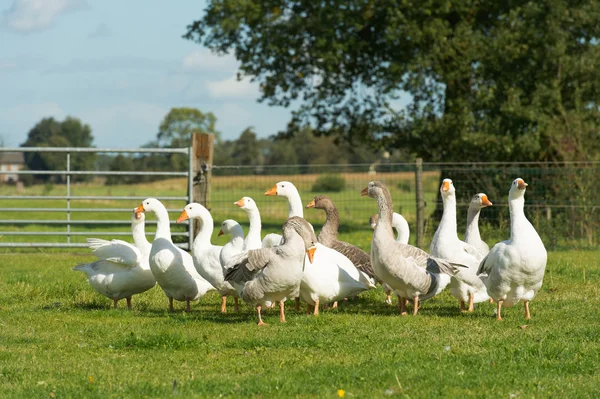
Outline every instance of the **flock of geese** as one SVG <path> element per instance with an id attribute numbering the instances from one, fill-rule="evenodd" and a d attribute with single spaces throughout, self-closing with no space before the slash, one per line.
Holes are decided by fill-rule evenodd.
<path id="1" fill-rule="evenodd" d="M 96 291 L 114 301 L 114 308 L 123 297 L 131 309 L 131 296 L 147 291 L 158 284 L 169 300 L 169 310 L 174 311 L 173 300 L 186 302 L 186 311 L 190 312 L 190 302 L 200 299 L 209 291 L 216 290 L 222 297 L 221 312 L 227 312 L 227 297 L 232 295 L 236 312 L 239 298 L 257 309 L 258 325 L 263 325 L 261 310 L 279 305 L 280 321 L 285 322 L 285 300 L 295 298 L 297 311 L 301 300 L 307 304 L 307 312 L 318 316 L 320 305 L 333 304 L 381 284 L 386 292 L 386 302 L 391 304 L 391 294 L 397 295 L 401 315 L 408 315 L 407 305 L 412 302 L 412 314 L 417 315 L 420 303 L 437 295 L 449 286 L 450 293 L 459 301 L 461 311 L 473 311 L 474 303 L 489 301 L 497 304 L 496 318 L 501 321 L 501 308 L 524 302 L 526 319 L 530 318 L 529 303 L 541 287 L 547 260 L 546 250 L 538 234 L 524 214 L 524 196 L 527 185 L 520 177 L 512 182 L 508 195 L 511 224 L 511 238 L 498 243 L 490 249 L 480 236 L 478 222 L 481 209 L 493 205 L 484 193 L 476 194 L 470 202 L 465 240 L 460 241 L 457 232 L 456 196 L 452 180 L 444 179 L 440 188 L 444 209 L 441 221 L 432 241 L 429 253 L 408 244 L 409 228 L 405 219 L 393 211 L 391 195 L 385 185 L 378 181 L 371 182 L 360 194 L 377 200 L 378 212 L 369 222 L 374 230 L 370 255 L 352 244 L 338 240 L 339 214 L 331 199 L 323 195 L 317 196 L 305 207 L 325 210 L 326 220 L 319 234 L 315 237 L 314 229 L 303 217 L 304 207 L 297 189 L 291 182 L 281 181 L 264 195 L 285 197 L 289 203 L 288 218 L 282 226 L 282 235 L 270 234 L 261 239 L 261 218 L 256 202 L 247 196 L 234 203 L 248 214 L 249 228 L 247 236 L 238 222 L 230 219 L 224 221 L 218 234 L 232 235 L 230 240 L 224 247 L 211 244 L 214 223 L 210 212 L 199 203 L 188 203 L 176 222 L 199 218 L 201 227 L 193 243 L 191 255 L 172 243 L 168 211 L 158 199 L 148 198 L 132 212 L 133 245 L 121 240 L 88 239 L 89 246 L 98 259 L 93 263 L 77 265 L 73 269 L 85 272 L 91 285 Z M 152 244 L 145 238 L 145 212 L 154 212 L 158 223 Z"/>

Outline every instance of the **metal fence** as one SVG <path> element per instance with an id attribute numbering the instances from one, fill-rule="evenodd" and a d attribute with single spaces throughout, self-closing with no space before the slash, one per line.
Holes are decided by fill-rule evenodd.
<path id="1" fill-rule="evenodd" d="M 529 184 L 526 196 L 525 212 L 540 234 L 549 248 L 596 247 L 600 245 L 600 199 L 597 188 L 600 166 L 600 162 L 542 163 L 538 162 L 506 163 L 424 163 L 422 165 L 422 199 L 425 205 L 422 222 L 424 238 L 423 247 L 427 248 L 441 217 L 442 204 L 439 194 L 441 179 L 451 178 L 457 191 L 457 208 L 459 237 L 464 233 L 469 202 L 473 194 L 485 192 L 494 205 L 481 211 L 480 226 L 483 238 L 493 243 L 510 237 L 510 224 L 507 197 L 512 181 L 519 176 Z M 368 230 L 368 217 L 378 210 L 373 201 L 360 196 L 360 192 L 371 180 L 381 180 L 390 189 L 395 211 L 401 213 L 408 221 L 411 228 L 411 242 L 416 243 L 417 210 L 416 163 L 376 163 L 377 164 L 341 165 L 239 166 L 214 166 L 212 173 L 212 192 L 210 206 L 217 218 L 235 214 L 232 202 L 245 195 L 255 198 L 265 220 L 281 224 L 287 215 L 287 201 L 264 196 L 264 192 L 280 181 L 290 181 L 297 187 L 305 204 L 318 194 L 328 194 L 339 208 L 343 231 Z M 323 178 L 328 175 L 343 179 L 343 188 L 333 191 L 321 185 Z M 321 212 L 313 210 L 305 210 L 305 217 L 317 225 L 325 219 Z"/>
<path id="2" fill-rule="evenodd" d="M 87 247 L 83 238 L 93 236 L 130 236 L 131 212 L 146 197 L 156 197 L 162 201 L 180 203 L 181 207 L 169 211 L 181 211 L 186 203 L 191 202 L 193 179 L 191 167 L 192 148 L 159 149 L 155 148 L 126 149 L 94 148 L 21 147 L 19 148 L 0 148 L 1 153 L 48 153 L 64 155 L 66 167 L 64 170 L 9 170 L 5 167 L 0 175 L 4 173 L 14 176 L 62 176 L 64 183 L 40 185 L 42 189 L 23 195 L 18 192 L 24 190 L 18 183 L 1 185 L 0 206 L 0 225 L 1 247 L 37 247 L 56 248 Z M 139 171 L 131 170 L 109 171 L 87 170 L 72 170 L 72 154 L 183 154 L 188 156 L 188 171 Z M 169 178 L 178 177 L 187 179 L 187 185 L 177 185 L 177 189 L 182 195 L 165 195 L 150 188 L 134 187 L 128 195 L 114 195 L 109 191 L 102 195 L 95 188 L 98 182 L 87 184 L 73 184 L 72 176 L 102 177 L 113 176 L 151 176 L 157 178 Z M 172 236 L 184 238 L 184 242 L 177 243 L 184 248 L 191 248 L 192 237 L 190 233 L 192 226 L 191 222 L 185 226 L 186 231 L 174 231 Z M 147 218 L 146 225 L 155 225 L 156 221 Z M 154 235 L 153 229 L 147 229 L 146 235 Z M 48 213 L 52 214 L 53 218 L 48 218 Z"/>
<path id="3" fill-rule="evenodd" d="M 348 165 L 214 166 L 209 180 L 210 194 L 207 202 L 217 226 L 228 217 L 247 225 L 246 215 L 232 203 L 244 196 L 253 197 L 260 208 L 264 231 L 278 231 L 287 216 L 287 202 L 282 198 L 265 197 L 264 193 L 279 181 L 290 181 L 297 187 L 305 205 L 317 194 L 328 194 L 340 210 L 341 233 L 363 230 L 367 238 L 370 230 L 367 219 L 378 210 L 373 200 L 359 196 L 361 191 L 371 180 L 381 180 L 390 189 L 395 209 L 407 219 L 411 228 L 411 242 L 416 243 L 416 225 L 422 224 L 423 248 L 427 248 L 441 216 L 440 182 L 443 177 L 452 179 L 457 191 L 459 237 L 464 233 L 468 205 L 471 196 L 479 192 L 485 192 L 494 205 L 482 211 L 480 222 L 482 238 L 491 244 L 509 237 L 509 214 L 507 204 L 507 194 L 513 178 L 522 177 L 529 185 L 526 196 L 526 214 L 537 229 L 548 248 L 573 248 L 596 247 L 600 245 L 600 197 L 596 188 L 600 169 L 599 162 L 574 163 L 422 163 L 422 200 L 425 206 L 420 221 L 416 210 L 418 199 L 416 181 L 417 163 L 379 163 Z M 146 197 L 153 196 L 165 201 L 170 211 L 180 212 L 185 202 L 192 201 L 193 186 L 199 181 L 192 170 L 193 156 L 191 149 L 137 149 L 133 150 L 48 148 L 13 148 L 0 151 L 55 151 L 69 157 L 71 152 L 133 153 L 179 153 L 189 155 L 188 172 L 140 171 L 72 171 L 68 164 L 64 171 L 20 171 L 19 174 L 61 174 L 68 178 L 60 187 L 66 191 L 59 194 L 46 190 L 43 185 L 28 189 L 28 195 L 20 195 L 0 185 L 0 223 L 2 247 L 84 247 L 84 237 L 129 235 L 129 211 Z M 98 181 L 88 185 L 70 182 L 70 175 L 108 176 L 121 174 L 152 176 L 156 178 L 172 178 L 148 184 L 129 184 L 103 187 Z M 304 216 L 316 226 L 325 221 L 323 212 L 307 208 Z M 179 232 L 174 225 L 174 236 L 188 248 L 192 239 L 189 230 Z M 39 242 L 30 242 L 30 237 L 36 236 Z M 48 213 L 62 216 L 49 218 Z M 20 217 L 27 212 L 28 218 Z"/>

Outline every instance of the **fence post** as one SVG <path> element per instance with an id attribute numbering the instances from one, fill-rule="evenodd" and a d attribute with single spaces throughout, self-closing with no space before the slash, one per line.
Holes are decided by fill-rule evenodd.
<path id="1" fill-rule="evenodd" d="M 420 248 L 423 246 L 424 230 L 424 206 L 425 206 L 423 194 L 422 178 L 423 166 L 422 158 L 417 158 L 416 161 L 415 179 L 416 181 L 416 246 Z"/>
<path id="2" fill-rule="evenodd" d="M 193 160 L 192 165 L 192 172 L 194 181 L 193 194 L 193 201 L 200 203 L 210 210 L 210 182 L 212 173 L 213 159 L 213 154 L 214 134 L 194 133 L 192 137 Z M 199 230 L 199 226 L 197 224 L 194 228 L 194 232 L 193 236 L 195 237 Z"/>

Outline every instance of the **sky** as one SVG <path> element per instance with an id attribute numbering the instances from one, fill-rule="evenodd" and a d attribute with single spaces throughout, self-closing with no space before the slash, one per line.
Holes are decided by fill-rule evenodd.
<path id="1" fill-rule="evenodd" d="M 195 107 L 204 112 L 213 112 L 217 118 L 217 128 L 225 139 L 235 139 L 247 126 L 254 126 L 259 137 L 265 137 L 284 129 L 291 113 L 290 109 L 269 107 L 256 101 L 259 96 L 258 85 L 247 80 L 239 82 L 235 79 L 238 63 L 233 56 L 218 57 L 198 44 L 182 38 L 188 24 L 202 17 L 206 1 L 198 0 L 156 1 L 127 0 L 0 0 L 0 140 L 8 147 L 18 146 L 25 141 L 29 130 L 45 116 L 62 120 L 68 115 L 76 117 L 92 127 L 95 147 L 136 148 L 154 139 L 160 122 L 172 107 Z"/>

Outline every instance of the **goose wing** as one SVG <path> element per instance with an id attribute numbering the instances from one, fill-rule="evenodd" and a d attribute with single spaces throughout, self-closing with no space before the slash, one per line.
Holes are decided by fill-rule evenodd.
<path id="1" fill-rule="evenodd" d="M 372 278 L 375 275 L 371 263 L 370 256 L 366 252 L 359 248 L 351 244 L 344 242 L 335 240 L 337 241 L 333 242 L 331 248 L 345 256 L 354 264 L 356 268 L 362 271 Z"/>
<path id="2" fill-rule="evenodd" d="M 230 260 L 226 266 L 225 279 L 226 281 L 239 283 L 248 281 L 252 279 L 258 271 L 264 268 L 275 259 L 280 251 L 278 248 L 261 248 L 240 253 L 236 255 Z"/>
<path id="3" fill-rule="evenodd" d="M 135 246 L 125 241 L 113 239 L 114 240 L 109 241 L 97 239 L 88 239 L 88 245 L 93 249 L 93 253 L 101 260 L 104 260 L 130 267 L 134 267 L 141 258 L 141 253 Z"/>

